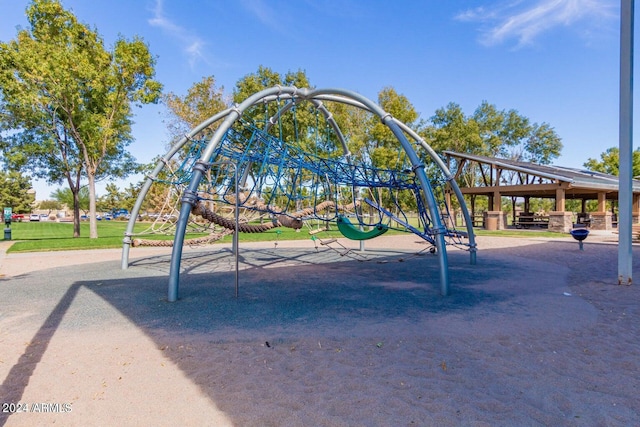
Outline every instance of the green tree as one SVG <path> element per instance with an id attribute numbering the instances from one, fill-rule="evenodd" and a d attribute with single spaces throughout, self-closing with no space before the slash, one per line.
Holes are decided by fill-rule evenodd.
<path id="1" fill-rule="evenodd" d="M 438 153 L 447 150 L 484 156 L 508 158 L 521 161 L 528 161 L 540 164 L 548 164 L 560 155 L 562 144 L 560 138 L 549 124 L 530 123 L 529 119 L 521 115 L 515 110 L 501 110 L 484 100 L 471 116 L 465 115 L 459 104 L 451 103 L 445 108 L 438 109 L 423 132 L 425 139 Z M 459 180 L 467 187 L 476 186 L 488 171 L 481 171 L 476 164 L 459 173 Z M 517 178 L 515 173 L 510 176 L 506 175 L 500 177 L 507 180 Z M 475 212 L 475 196 L 471 196 L 471 208 Z"/>
<path id="2" fill-rule="evenodd" d="M 459 104 L 449 103 L 446 107 L 436 110 L 434 115 L 430 118 L 428 126 L 421 130 L 421 135 L 438 154 L 446 150 L 482 155 L 489 154 L 485 148 L 485 140 L 490 140 L 492 145 L 496 144 L 486 128 L 483 132 L 477 121 L 471 117 L 465 115 Z M 459 178 L 465 186 L 474 186 L 477 178 L 477 171 L 467 168 Z M 489 111 L 484 111 L 485 115 L 494 114 Z M 485 122 L 490 122 L 488 117 Z"/>
<path id="3" fill-rule="evenodd" d="M 74 195 L 72 191 L 68 188 L 60 188 L 56 190 L 50 195 L 53 199 L 62 204 L 68 206 L 73 206 L 75 200 L 77 204 L 79 210 L 81 210 L 86 214 L 89 210 L 89 190 L 87 186 L 82 186 L 78 193 Z"/>
<path id="4" fill-rule="evenodd" d="M 369 114 L 365 123 L 363 123 L 366 137 L 364 148 L 365 155 L 360 160 L 378 169 L 399 170 L 410 168 L 408 157 L 399 143 L 395 135 L 381 121 L 379 117 Z M 396 119 L 402 122 L 415 131 L 419 131 L 419 115 L 407 97 L 397 92 L 394 88 L 389 86 L 382 89 L 378 94 L 378 103 L 380 107 Z M 388 208 L 395 209 L 397 204 L 404 209 L 416 209 L 415 199 L 412 193 L 408 191 L 388 191 L 370 189 L 371 192 L 375 191 L 374 198 Z"/>
<path id="5" fill-rule="evenodd" d="M 265 89 L 279 85 L 283 85 L 283 80 L 280 74 L 267 67 L 260 65 L 256 73 L 251 73 L 246 75 L 237 82 L 233 92 L 233 100 L 235 103 L 239 103 L 245 100 L 249 96 Z"/>
<path id="6" fill-rule="evenodd" d="M 369 145 L 368 149 L 370 157 L 371 163 L 374 167 L 382 169 L 394 169 L 403 164 L 404 158 L 404 153 L 396 138 L 386 125 L 382 123 L 379 117 L 371 117 L 368 127 Z M 417 120 L 419 116 L 414 107 L 404 95 L 398 94 L 394 88 L 390 87 L 386 87 L 379 92 L 378 97 L 378 103 L 382 109 L 389 113 L 396 119 L 404 123 L 415 130 Z"/>
<path id="7" fill-rule="evenodd" d="M 49 215 L 50 214 L 52 210 L 57 210 L 61 209 L 61 205 L 58 201 L 54 200 L 43 200 L 38 204 L 38 208 L 42 210 L 47 210 Z"/>
<path id="8" fill-rule="evenodd" d="M 12 207 L 14 213 L 30 213 L 32 209 L 31 205 L 33 201 L 33 195 L 28 192 L 31 187 L 31 179 L 15 171 L 0 171 L 0 207 Z"/>
<path id="9" fill-rule="evenodd" d="M 594 171 L 617 176 L 619 175 L 619 147 L 612 147 L 600 154 L 600 160 L 590 158 L 583 164 L 585 168 Z M 632 173 L 634 177 L 640 176 L 640 148 L 637 149 L 632 152 Z"/>
<path id="10" fill-rule="evenodd" d="M 479 155 L 508 158 L 518 160 L 529 161 L 540 164 L 548 164 L 560 155 L 562 147 L 561 140 L 550 125 L 546 123 L 539 124 L 535 123 L 531 124 L 528 118 L 520 114 L 515 110 L 498 110 L 496 106 L 484 100 L 471 116 L 466 116 L 458 104 L 452 103 L 436 111 L 424 133 L 427 140 L 436 151 L 447 150 Z"/>
<path id="11" fill-rule="evenodd" d="M 298 147 L 308 153 L 319 153 L 318 140 L 315 136 L 317 127 L 317 112 L 314 106 L 305 101 L 292 104 L 290 110 L 278 117 L 270 133 L 289 144 Z M 233 99 L 235 103 L 240 103 L 255 93 L 274 86 L 294 86 L 300 88 L 312 88 L 304 70 L 299 70 L 294 72 L 290 71 L 283 76 L 267 67 L 260 66 L 256 73 L 247 74 L 237 82 L 233 92 Z M 259 104 L 248 110 L 243 114 L 243 119 L 259 128 L 266 128 L 268 119 L 276 116 L 277 112 L 291 101 L 285 98 L 266 104 Z M 302 184 L 313 177 L 308 174 L 303 174 L 297 184 Z M 254 175 L 260 165 L 255 165 L 250 173 Z M 291 178 L 296 171 L 290 170 Z M 293 192 L 298 190 L 289 189 Z"/>
<path id="12" fill-rule="evenodd" d="M 111 183 L 107 184 L 105 189 L 107 194 L 99 198 L 99 203 L 102 211 L 110 211 L 119 208 L 122 203 L 123 195 L 115 184 Z"/>
<path id="13" fill-rule="evenodd" d="M 423 134 L 426 139 L 437 153 L 446 150 L 468 153 L 479 154 L 484 153 L 484 142 L 482 138 L 479 125 L 475 120 L 465 115 L 460 105 L 453 103 L 449 103 L 445 108 L 441 108 L 436 110 L 434 115 L 430 119 L 430 125 L 424 129 Z"/>
<path id="14" fill-rule="evenodd" d="M 526 138 L 524 145 L 525 159 L 531 162 L 539 164 L 549 164 L 560 155 L 562 148 L 562 143 L 560 138 L 549 124 L 543 123 L 540 125 L 534 123 L 529 134 Z"/>
<path id="15" fill-rule="evenodd" d="M 331 113 L 347 142 L 348 148 L 353 159 L 357 161 L 362 162 L 369 158 L 368 151 L 369 131 L 369 127 L 371 123 L 370 114 L 364 110 L 352 106 L 337 102 L 325 101 L 324 104 Z M 340 147 L 340 143 L 335 133 L 325 121 L 323 117 L 317 126 L 315 137 L 318 150 L 321 154 L 326 154 L 333 158 L 342 154 Z"/>
<path id="16" fill-rule="evenodd" d="M 79 236 L 79 195 L 82 179 L 87 179 L 89 192 L 89 209 L 91 213 L 90 238 L 97 238 L 95 185 L 97 180 L 113 177 L 122 177 L 136 170 L 134 158 L 125 150 L 131 142 L 132 105 L 157 102 L 162 85 L 153 79 L 155 61 L 144 42 L 137 37 L 129 41 L 120 36 L 110 51 L 105 49 L 103 40 L 96 31 L 83 24 L 57 0 L 33 0 L 26 12 L 30 29 L 19 31 L 15 40 L 0 44 L 0 109 L 2 130 L 10 130 L 5 158 L 15 167 L 23 167 L 52 184 L 66 181 L 73 196 L 74 224 L 74 237 Z"/>
<path id="17" fill-rule="evenodd" d="M 233 92 L 233 101 L 238 104 L 255 93 L 274 86 L 295 86 L 301 88 L 312 88 L 305 73 L 302 69 L 295 72 L 288 71 L 284 76 L 264 66 L 260 66 L 257 72 L 246 75 L 237 82 Z M 315 108 L 310 105 L 295 105 L 290 113 L 280 118 L 273 132 L 285 141 L 294 143 L 307 150 L 315 151 L 314 140 L 310 138 L 311 130 L 315 125 Z M 267 119 L 275 115 L 279 109 L 285 105 L 285 101 L 278 100 L 265 106 L 259 105 L 246 112 L 242 117 L 260 127 L 264 127 Z"/>
<path id="18" fill-rule="evenodd" d="M 182 97 L 171 92 L 163 97 L 168 110 L 169 119 L 168 127 L 173 141 L 177 141 L 199 124 L 214 115 L 228 108 L 230 103 L 224 93 L 224 87 L 216 88 L 215 79 L 213 76 L 204 77 L 200 82 L 195 83 L 188 91 L 186 95 Z M 219 124 L 219 122 L 213 124 L 209 130 L 209 135 L 213 133 Z"/>
<path id="19" fill-rule="evenodd" d="M 515 145 L 517 141 L 515 134 L 517 130 L 507 131 L 505 124 L 508 120 L 514 125 L 520 124 L 520 128 L 528 125 L 528 121 L 523 120 L 513 111 L 508 113 L 509 119 L 504 111 L 499 111 L 496 106 L 484 100 L 469 119 L 476 123 L 482 144 L 477 154 L 493 156 L 501 155 L 506 156 L 506 147 Z"/>

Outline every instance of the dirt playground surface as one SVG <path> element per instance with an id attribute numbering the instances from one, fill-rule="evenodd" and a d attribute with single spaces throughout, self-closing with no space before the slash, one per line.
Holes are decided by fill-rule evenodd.
<path id="1" fill-rule="evenodd" d="M 240 244 L 239 296 L 235 298 L 234 259 L 228 246 L 184 249 L 178 302 L 166 302 L 170 249 L 132 248 L 129 268 L 122 271 L 119 250 L 0 255 L 0 375 L 0 426 L 58 425 L 71 426 L 133 425 L 286 426 L 586 426 L 630 426 L 640 421 L 640 286 L 617 286 L 617 247 L 615 237 L 591 235 L 581 252 L 572 239 L 480 237 L 476 266 L 469 263 L 469 253 L 451 248 L 448 252 L 451 295 L 440 296 L 438 261 L 415 236 L 381 237 L 368 242 L 362 254 L 354 242 L 342 241 L 323 246 L 312 241 Z M 634 247 L 634 277 L 640 281 L 637 257 L 638 247 Z"/>

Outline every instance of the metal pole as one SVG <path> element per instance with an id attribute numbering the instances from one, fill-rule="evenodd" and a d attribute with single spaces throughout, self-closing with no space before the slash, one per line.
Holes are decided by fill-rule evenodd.
<path id="1" fill-rule="evenodd" d="M 439 212 L 431 186 L 426 176 L 424 165 L 410 145 L 400 128 L 391 116 L 385 116 L 382 120 L 389 128 L 396 137 L 404 149 L 412 165 L 413 170 L 422 188 L 433 225 L 432 229 L 436 231 L 434 238 L 439 261 L 441 293 L 442 296 L 448 296 L 450 292 L 450 287 L 448 267 L 448 259 L 444 237 L 445 228 L 440 218 Z"/>
<path id="2" fill-rule="evenodd" d="M 216 162 L 216 164 L 226 164 L 231 166 L 234 170 L 235 199 L 235 210 L 234 215 L 235 227 L 233 239 L 232 248 L 235 258 L 235 297 L 238 298 L 239 292 L 239 191 L 238 186 L 239 182 L 238 175 L 238 168 L 236 164 L 232 162 L 228 161 L 223 161 L 219 162 Z"/>
<path id="3" fill-rule="evenodd" d="M 233 109 L 228 109 L 216 114 L 203 122 L 186 135 L 172 147 L 158 163 L 153 171 L 147 178 L 139 193 L 133 208 L 131 212 L 125 233 L 125 237 L 123 241 L 123 251 L 121 261 L 121 268 L 124 270 L 128 268 L 130 247 L 132 242 L 131 238 L 137 219 L 140 210 L 148 192 L 155 180 L 175 154 L 179 152 L 182 148 L 185 145 L 204 129 L 213 123 L 227 116 Z"/>
<path id="4" fill-rule="evenodd" d="M 239 292 L 239 188 L 238 165 L 230 161 L 218 161 L 212 163 L 212 166 L 217 165 L 228 165 L 232 167 L 234 171 L 235 201 L 234 205 L 235 207 L 234 215 L 235 227 L 234 234 L 232 240 L 232 251 L 235 257 L 235 297 L 238 298 Z"/>
<path id="5" fill-rule="evenodd" d="M 207 167 L 204 162 L 198 162 L 194 167 L 191 181 L 188 189 L 184 193 L 179 218 L 176 224 L 176 229 L 170 265 L 168 292 L 168 301 L 173 302 L 177 301 L 179 292 L 179 279 L 181 258 L 184 239 L 186 232 L 187 223 L 192 209 L 197 200 L 197 188 Z"/>
<path id="6" fill-rule="evenodd" d="M 238 178 L 238 169 L 236 164 L 231 163 L 234 170 L 235 192 L 235 213 L 234 217 L 235 223 L 235 230 L 233 239 L 235 250 L 235 295 L 238 299 L 239 287 L 239 201 Z"/>
<path id="7" fill-rule="evenodd" d="M 632 281 L 632 182 L 633 175 L 632 170 L 633 138 L 633 51 L 634 17 L 634 0 L 621 0 L 620 65 L 619 158 L 619 220 L 618 224 L 619 232 L 618 261 L 618 284 L 631 285 Z"/>

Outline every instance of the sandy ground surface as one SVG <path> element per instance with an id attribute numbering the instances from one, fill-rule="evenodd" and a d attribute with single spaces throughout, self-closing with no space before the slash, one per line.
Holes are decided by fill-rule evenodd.
<path id="1" fill-rule="evenodd" d="M 179 302 L 166 303 L 170 251 L 166 249 L 133 249 L 129 268 L 121 271 L 120 250 L 0 255 L 0 404 L 0 426 L 60 425 L 69 426 L 118 425 L 291 426 L 631 426 L 640 421 L 640 286 L 617 286 L 617 248 L 615 235 L 592 235 L 581 252 L 572 239 L 539 239 L 479 238 L 477 265 L 470 265 L 468 252 L 449 250 L 451 296 L 440 296 L 438 259 L 412 236 L 383 237 L 367 242 L 364 255 L 350 242 L 316 247 L 312 242 L 241 244 L 238 299 L 234 290 L 234 259 L 228 247 L 184 248 Z M 634 277 L 638 278 L 637 250 L 634 246 Z"/>

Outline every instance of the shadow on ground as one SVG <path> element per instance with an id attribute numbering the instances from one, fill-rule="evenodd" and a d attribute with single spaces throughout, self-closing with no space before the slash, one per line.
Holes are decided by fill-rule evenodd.
<path id="1" fill-rule="evenodd" d="M 233 258 L 228 251 L 188 255 L 184 260 L 179 302 L 166 303 L 168 257 L 157 257 L 136 261 L 128 271 L 121 271 L 98 264 L 83 266 L 61 275 L 54 292 L 57 301 L 33 338 L 33 343 L 12 369 L 3 384 L 22 384 L 6 401 L 19 401 L 23 391 L 63 318 L 70 329 L 107 324 L 113 313 L 97 306 L 74 307 L 79 289 L 87 289 L 139 328 L 161 348 L 237 425 L 261 425 L 278 403 L 262 391 L 244 390 L 240 385 L 252 380 L 246 376 L 256 374 L 252 368 L 234 365 L 232 376 L 221 373 L 223 361 L 240 360 L 234 352 L 250 352 L 254 360 L 268 359 L 268 351 L 292 352 L 296 349 L 310 348 L 322 340 L 334 347 L 361 346 L 353 351 L 370 351 L 375 345 L 412 340 L 435 360 L 443 359 L 451 340 L 463 342 L 481 337 L 492 340 L 512 334 L 526 334 L 537 328 L 548 328 L 547 334 L 566 333 L 593 322 L 598 312 L 585 298 L 569 298 L 578 290 L 569 286 L 569 280 L 588 277 L 589 282 L 611 283 L 616 269 L 610 262 L 594 268 L 595 263 L 612 257 L 610 245 L 591 245 L 590 251 L 578 252 L 576 245 L 562 242 L 536 244 L 536 251 L 525 247 L 482 251 L 475 266 L 469 265 L 468 254 L 456 251 L 449 253 L 451 296 L 440 296 L 437 257 L 380 252 L 366 263 L 323 254 L 309 259 L 309 251 L 292 249 L 243 251 L 241 261 L 239 297 L 235 298 Z M 333 408 L 335 420 L 317 424 L 327 410 L 322 403 L 298 408 L 298 417 L 302 412 L 314 425 L 349 425 L 348 412 Z M 35 298 L 44 298 L 37 276 L 4 284 L 17 289 L 15 304 Z M 390 385 L 379 385 L 372 378 L 364 379 L 359 366 L 347 367 L 344 385 L 359 381 L 389 389 L 368 405 L 379 405 L 396 392 Z M 391 414 L 379 419 L 404 423 L 420 417 L 419 410 L 428 411 L 428 405 L 403 415 Z M 292 379 L 284 372 L 278 372 L 271 380 L 275 389 L 284 390 Z M 212 378 L 233 382 L 234 374 L 238 385 L 221 388 Z M 211 351 L 220 354 L 211 367 Z M 415 361 L 417 370 L 425 361 Z M 342 371 L 332 381 L 341 381 Z M 238 405 L 238 400 L 248 402 L 248 406 Z M 309 355 L 308 362 L 319 362 Z M 205 351 L 209 357 L 198 358 Z M 312 365 L 301 369 L 315 370 Z M 551 260 L 544 254 L 554 254 Z"/>

